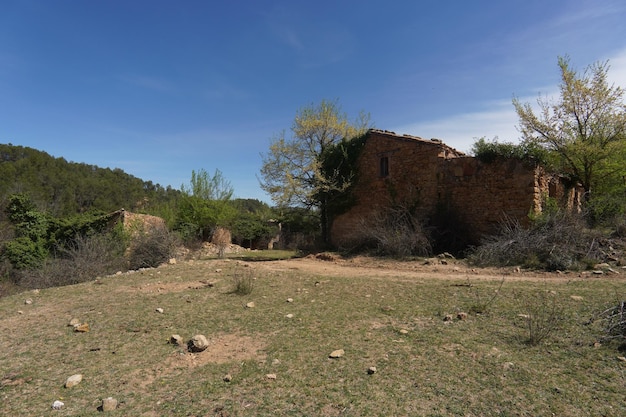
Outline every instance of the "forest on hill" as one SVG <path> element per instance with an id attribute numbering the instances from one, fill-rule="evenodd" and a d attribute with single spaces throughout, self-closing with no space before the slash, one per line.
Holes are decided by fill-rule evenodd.
<path id="1" fill-rule="evenodd" d="M 28 195 L 37 208 L 56 217 L 61 217 L 93 211 L 110 212 L 124 208 L 137 211 L 148 211 L 152 208 L 170 203 L 180 197 L 181 191 L 134 177 L 120 169 L 103 168 L 83 163 L 70 162 L 61 157 L 54 157 L 45 152 L 31 148 L 9 144 L 0 144 L 0 205 L 5 206 L 9 195 L 22 194 Z"/>

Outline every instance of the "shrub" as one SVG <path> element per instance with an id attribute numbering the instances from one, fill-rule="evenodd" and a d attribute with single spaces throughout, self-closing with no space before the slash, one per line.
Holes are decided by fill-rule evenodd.
<path id="1" fill-rule="evenodd" d="M 211 242 L 215 244 L 218 250 L 218 257 L 223 258 L 226 250 L 231 243 L 232 240 L 230 231 L 228 229 L 221 227 L 217 227 L 214 231 L 212 237 Z"/>
<path id="2" fill-rule="evenodd" d="M 254 288 L 254 278 L 251 270 L 247 269 L 243 270 L 237 267 L 233 272 L 231 276 L 232 281 L 233 285 L 232 293 L 240 295 L 247 295 L 251 294 Z"/>
<path id="3" fill-rule="evenodd" d="M 618 302 L 614 305 L 597 314 L 587 323 L 590 324 L 596 321 L 600 321 L 602 325 L 602 330 L 604 334 L 601 340 L 615 340 L 622 341 L 626 340 L 626 301 L 623 300 Z"/>
<path id="4" fill-rule="evenodd" d="M 99 234 L 88 237 L 80 236 L 75 238 L 73 242 L 64 248 L 59 248 L 55 258 L 47 259 L 40 268 L 15 271 L 15 281 L 23 288 L 42 288 L 74 284 L 95 279 L 98 276 L 110 274 L 125 268 L 124 245 L 114 234 Z"/>
<path id="5" fill-rule="evenodd" d="M 13 266 L 17 269 L 33 269 L 41 267 L 48 255 L 48 252 L 42 239 L 34 241 L 30 237 L 22 236 L 14 239 L 5 243 L 3 256 L 10 261 Z"/>
<path id="6" fill-rule="evenodd" d="M 431 244 L 419 218 L 409 210 L 403 207 L 389 208 L 383 212 L 379 212 L 361 221 L 361 235 L 356 240 L 366 248 L 374 248 L 378 255 L 389 256 L 400 258 L 413 255 L 418 256 L 429 256 L 432 252 Z"/>
<path id="7" fill-rule="evenodd" d="M 533 346 L 537 345 L 543 341 L 554 332 L 559 329 L 564 319 L 564 315 L 563 306 L 559 303 L 555 294 L 549 291 L 540 290 L 532 293 L 517 293 L 516 298 L 520 309 L 523 313 L 518 316 L 524 321 L 523 331 L 526 336 L 524 341 Z"/>
<path id="8" fill-rule="evenodd" d="M 499 234 L 485 238 L 480 246 L 473 249 L 467 259 L 474 264 L 485 266 L 498 266 L 521 265 L 528 268 L 537 269 L 555 270 L 578 269 L 602 258 L 598 243 L 598 234 L 587 229 L 586 225 L 581 216 L 556 212 L 537 218 L 528 229 L 523 227 L 518 221 L 507 219 L 501 223 Z"/>
<path id="9" fill-rule="evenodd" d="M 165 228 L 156 228 L 146 232 L 141 232 L 136 234 L 133 238 L 128 253 L 129 268 L 133 270 L 143 268 L 157 267 L 170 259 L 174 253 L 180 242 L 177 236 Z"/>

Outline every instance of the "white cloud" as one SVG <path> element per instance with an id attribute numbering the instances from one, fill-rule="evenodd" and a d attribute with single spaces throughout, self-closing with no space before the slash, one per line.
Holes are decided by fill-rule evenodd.
<path id="1" fill-rule="evenodd" d="M 480 104 L 485 109 L 480 111 L 456 114 L 430 121 L 417 122 L 398 126 L 390 129 L 400 134 L 409 134 L 427 139 L 436 138 L 443 140 L 446 144 L 467 153 L 476 139 L 483 137 L 490 139 L 497 137 L 500 141 L 517 142 L 520 136 L 517 128 L 518 118 L 510 99 L 499 99 L 491 102 Z M 609 58 L 610 68 L 608 74 L 609 82 L 626 89 L 626 47 Z M 543 99 L 550 100 L 557 97 L 559 87 L 555 85 L 542 88 L 534 88 L 538 96 L 530 97 L 519 97 L 520 102 L 529 103 L 535 107 L 540 94 Z"/>

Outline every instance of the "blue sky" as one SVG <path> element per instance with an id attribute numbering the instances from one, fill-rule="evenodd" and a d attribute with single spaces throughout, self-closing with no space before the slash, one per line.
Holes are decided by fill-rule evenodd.
<path id="1" fill-rule="evenodd" d="M 288 132 L 298 108 L 334 99 L 351 118 L 362 110 L 370 113 L 375 127 L 425 138 L 437 137 L 459 150 L 468 151 L 477 137 L 517 141 L 516 118 L 511 101 L 514 96 L 533 103 L 540 94 L 554 94 L 560 81 L 556 57 L 569 54 L 573 66 L 581 71 L 592 62 L 610 60 L 609 78 L 615 83 L 626 88 L 626 2 L 619 0 L 370 1 L 360 0 L 277 1 L 43 0 L 0 0 L 0 142 L 32 147 L 68 160 L 123 170 L 140 178 L 176 188 L 190 180 L 192 169 L 219 170 L 232 183 L 237 197 L 270 201 L 257 182 L 262 153 L 267 151 L 271 139 L 283 130 Z"/>

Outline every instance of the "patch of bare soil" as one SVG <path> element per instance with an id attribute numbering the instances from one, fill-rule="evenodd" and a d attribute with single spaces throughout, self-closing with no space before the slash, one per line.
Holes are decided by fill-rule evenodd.
<path id="1" fill-rule="evenodd" d="M 214 363 L 219 364 L 231 362 L 239 362 L 245 360 L 255 360 L 262 361 L 266 358 L 262 352 L 265 347 L 265 342 L 259 338 L 254 338 L 246 336 L 233 334 L 223 334 L 221 335 L 213 336 L 209 338 L 209 345 L 207 349 L 198 353 L 189 353 L 178 352 L 172 355 L 168 360 L 168 366 L 173 367 L 182 367 L 191 368 L 205 365 L 209 363 Z"/>

